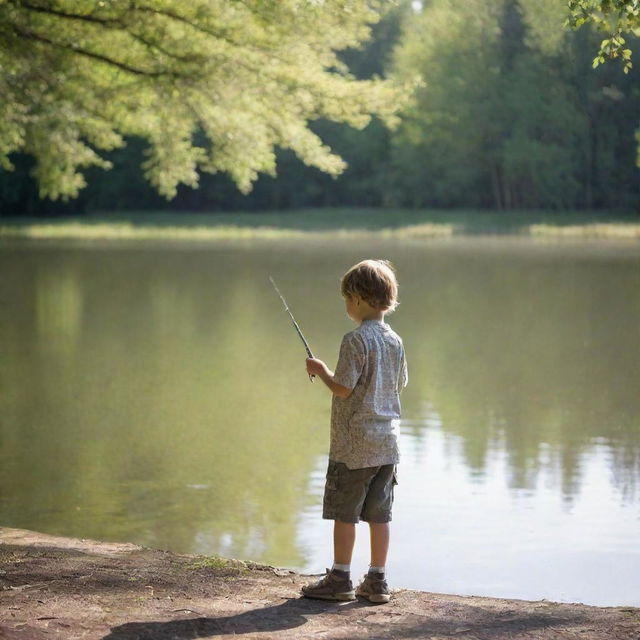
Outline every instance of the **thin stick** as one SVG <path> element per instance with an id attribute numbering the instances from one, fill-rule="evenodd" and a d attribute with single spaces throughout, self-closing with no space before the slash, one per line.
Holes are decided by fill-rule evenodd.
<path id="1" fill-rule="evenodd" d="M 283 304 L 286 311 L 289 315 L 297 332 L 305 347 L 307 354 L 309 358 L 314 358 L 314 356 L 309 346 L 309 345 L 302 332 L 292 313 L 289 308 L 287 303 L 284 297 L 281 293 L 272 277 L 268 276 L 270 281 L 281 300 Z M 309 374 L 310 381 L 313 381 L 313 375 Z"/>

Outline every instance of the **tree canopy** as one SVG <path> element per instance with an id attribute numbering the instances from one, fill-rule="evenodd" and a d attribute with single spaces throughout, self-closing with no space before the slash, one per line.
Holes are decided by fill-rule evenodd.
<path id="1" fill-rule="evenodd" d="M 240 46 L 231 48 L 241 58 L 238 66 L 229 52 L 228 66 L 211 72 L 212 88 L 224 101 L 209 100 L 194 68 L 194 78 L 166 76 L 174 69 L 172 58 L 161 53 L 137 55 L 138 64 L 161 65 L 166 75 L 147 76 L 113 69 L 113 64 L 91 59 L 94 77 L 112 73 L 118 102 L 105 104 L 125 122 L 120 129 L 107 119 L 90 72 L 88 84 L 64 84 L 87 55 L 68 60 L 60 79 L 50 76 L 59 48 L 48 45 L 45 73 L 19 52 L 15 55 L 31 73 L 29 86 L 14 79 L 14 90 L 37 93 L 24 117 L 27 146 L 6 154 L 17 168 L 12 172 L 0 169 L 0 215 L 58 215 L 119 210 L 233 211 L 342 206 L 625 209 L 636 208 L 640 192 L 634 136 L 640 102 L 636 69 L 625 75 L 622 63 L 591 66 L 604 35 L 591 20 L 567 30 L 567 0 L 427 0 L 420 5 L 407 0 L 368 6 L 372 17 L 358 22 L 364 35 L 341 40 L 339 47 L 323 49 L 331 62 L 312 64 L 293 55 L 286 69 L 278 58 L 271 67 L 269 51 L 258 54 L 270 72 L 251 75 L 244 66 Z M 33 171 L 44 171 L 36 151 L 59 173 L 49 177 L 54 191 L 58 175 L 67 180 L 76 174 L 89 185 L 67 202 L 40 199 Z M 289 127 L 292 119 L 336 166 L 328 173 L 272 132 Z M 11 141 L 17 127 L 5 114 L 24 108 L 16 101 L 0 105 L 0 145 Z M 239 5 L 278 13 L 295 3 L 227 1 L 224 6 Z M 115 132 L 120 147 L 98 147 L 83 130 Z M 63 172 L 60 158 L 76 162 L 75 148 L 96 156 L 98 161 Z M 210 134 L 190 111 L 192 102 L 206 114 L 214 113 L 216 129 Z M 329 11 L 329 3 L 298 2 L 298 11 Z M 184 43 L 174 38 L 157 42 L 182 57 Z M 399 126 L 389 130 L 376 114 L 392 120 L 400 98 Z M 289 45 L 274 43 L 290 52 L 304 48 L 289 31 Z M 313 33 L 312 17 L 292 16 L 290 26 L 298 21 Z M 408 102 L 402 87 L 415 84 L 415 78 L 423 79 Z M 335 22 L 351 3 L 333 3 Z M 631 31 L 624 44 L 635 51 L 638 39 Z M 236 188 L 243 171 L 250 172 L 242 192 Z M 270 160 L 270 168 L 262 169 L 255 152 Z M 338 98 L 324 80 L 345 91 Z M 0 84 L 8 77 L 7 67 L 0 65 Z M 88 119 L 88 98 L 98 103 Z M 189 68 L 178 61 L 174 67 L 179 75 Z M 184 154 L 204 154 L 189 164 Z M 250 53 L 258 44 L 242 38 Z M 280 12 L 273 29 L 284 29 Z M 133 63 L 118 48 L 120 62 Z M 151 3 L 129 3 L 141 11 Z M 8 27 L 0 20 L 0 39 Z M 11 3 L 0 1 L 0 14 Z M 191 13 L 193 2 L 180 9 Z M 227 19 L 219 16 L 219 29 Z M 108 173 L 99 167 L 113 165 Z"/>
<path id="2" fill-rule="evenodd" d="M 633 132 L 638 104 L 632 74 L 627 77 L 615 66 L 592 71 L 591 60 L 599 39 L 589 28 L 579 33 L 562 28 L 567 15 L 566 0 L 466 0 L 464 4 L 451 0 L 430 0 L 419 14 L 406 21 L 394 58 L 394 69 L 399 76 L 418 74 L 425 84 L 416 91 L 412 103 L 404 110 L 402 124 L 393 136 L 393 161 L 396 168 L 396 199 L 408 206 L 467 206 L 503 209 L 524 208 L 566 209 L 573 207 L 628 206 L 638 173 L 633 163 Z"/>
<path id="3" fill-rule="evenodd" d="M 40 196 L 53 199 L 75 197 L 86 184 L 81 169 L 95 165 L 107 169 L 112 165 L 101 153 L 123 146 L 128 135 L 148 141 L 143 169 L 147 178 L 164 197 L 174 197 L 178 183 L 197 186 L 199 172 L 227 172 L 242 191 L 247 193 L 260 172 L 276 174 L 275 147 L 292 150 L 304 163 L 336 176 L 346 165 L 308 126 L 310 121 L 322 118 L 363 128 L 374 114 L 391 125 L 406 90 L 379 78 L 357 80 L 335 52 L 363 44 L 387 3 L 380 0 L 163 0 L 0 0 L 0 167 L 13 169 L 10 154 L 23 151 L 36 159 L 33 174 L 39 185 Z"/>

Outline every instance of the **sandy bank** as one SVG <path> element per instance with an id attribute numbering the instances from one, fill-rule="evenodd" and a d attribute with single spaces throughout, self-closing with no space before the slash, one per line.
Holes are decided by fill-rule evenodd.
<path id="1" fill-rule="evenodd" d="M 148 640 L 202 638 L 224 638 L 241 635 L 245 638 L 365 638 L 370 639 L 413 638 L 481 640 L 532 639 L 637 640 L 640 636 L 640 609 L 625 607 L 596 607 L 574 604 L 458 596 L 397 589 L 390 604 L 376 606 L 363 602 L 336 604 L 299 598 L 299 589 L 310 577 L 262 565 L 191 555 L 183 555 L 131 545 L 64 538 L 16 529 L 0 528 L 0 640 L 74 638 L 121 640 Z"/>

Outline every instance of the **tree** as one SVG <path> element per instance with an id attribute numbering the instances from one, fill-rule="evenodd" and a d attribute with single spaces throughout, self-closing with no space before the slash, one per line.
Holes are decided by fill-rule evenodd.
<path id="1" fill-rule="evenodd" d="M 355 80 L 335 52 L 364 42 L 382 13 L 383 0 L 203 0 L 102 0 L 90 3 L 79 0 L 0 0 L 0 167 L 12 170 L 11 153 L 23 151 L 36 159 L 33 173 L 39 184 L 40 197 L 75 198 L 86 183 L 80 169 L 93 166 L 109 169 L 112 164 L 98 153 L 123 146 L 127 137 L 139 137 L 149 142 L 143 167 L 147 178 L 166 199 L 174 196 L 178 184 L 198 185 L 198 171 L 228 173 L 242 192 L 248 192 L 260 172 L 276 174 L 275 147 L 290 149 L 308 165 L 337 176 L 346 165 L 307 125 L 319 117 L 361 128 L 367 125 L 373 113 L 391 125 L 407 91 L 381 79 Z M 193 140 L 199 132 L 205 142 Z"/>
<path id="2" fill-rule="evenodd" d="M 632 67 L 631 57 L 632 50 L 626 47 L 626 41 L 622 34 L 632 34 L 640 37 L 640 0 L 569 0 L 570 15 L 566 24 L 577 29 L 586 24 L 592 24 L 597 28 L 608 33 L 608 37 L 602 40 L 597 54 L 592 62 L 594 69 L 608 58 L 622 58 L 624 73 L 628 73 Z M 636 165 L 640 167 L 640 128 L 634 133 L 637 144 Z"/>
<path id="3" fill-rule="evenodd" d="M 467 0 L 463 6 L 453 0 L 432 0 L 405 25 L 403 35 L 395 53 L 395 68 L 400 77 L 417 72 L 425 80 L 403 117 L 401 126 L 393 133 L 396 195 L 400 203 L 412 206 L 463 206 L 504 209 L 520 208 L 627 207 L 637 200 L 637 170 L 633 164 L 632 113 L 639 106 L 633 77 L 616 68 L 590 70 L 592 51 L 598 40 L 589 28 L 578 34 L 562 27 L 567 14 L 565 0 Z"/>
<path id="4" fill-rule="evenodd" d="M 572 150 L 576 145 L 581 119 L 562 78 L 538 51 L 527 22 L 527 14 L 516 0 L 468 0 L 462 7 L 453 0 L 433 0 L 406 26 L 405 37 L 396 52 L 396 68 L 401 75 L 419 71 L 425 81 L 396 136 L 396 161 L 405 180 L 411 180 L 405 191 L 413 196 L 406 204 L 421 205 L 493 207 L 503 209 L 540 206 L 550 208 L 566 208 L 575 197 L 578 187 L 574 178 L 576 159 Z M 561 30 L 561 20 L 555 27 Z M 406 153 L 413 146 L 414 153 Z"/>

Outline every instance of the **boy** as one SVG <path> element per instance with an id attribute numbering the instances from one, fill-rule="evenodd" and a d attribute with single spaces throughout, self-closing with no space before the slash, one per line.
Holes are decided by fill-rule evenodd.
<path id="1" fill-rule="evenodd" d="M 407 368 L 402 340 L 384 321 L 384 315 L 396 309 L 398 285 L 392 265 L 386 260 L 365 260 L 352 267 L 342 278 L 341 289 L 349 316 L 359 327 L 343 336 L 335 373 L 331 372 L 323 361 L 310 358 L 306 361 L 307 372 L 319 377 L 332 393 L 330 450 L 323 505 L 323 518 L 334 520 L 334 564 L 323 579 L 302 588 L 303 596 L 330 600 L 354 600 L 357 594 L 375 603 L 389 602 L 390 596 L 384 573 L 389 544 L 389 526 L 399 452 L 397 442 L 397 435 L 400 412 L 399 394 L 408 381 Z M 368 573 L 354 592 L 350 576 L 350 566 L 355 540 L 355 525 L 361 518 L 370 524 L 371 563 Z"/>

